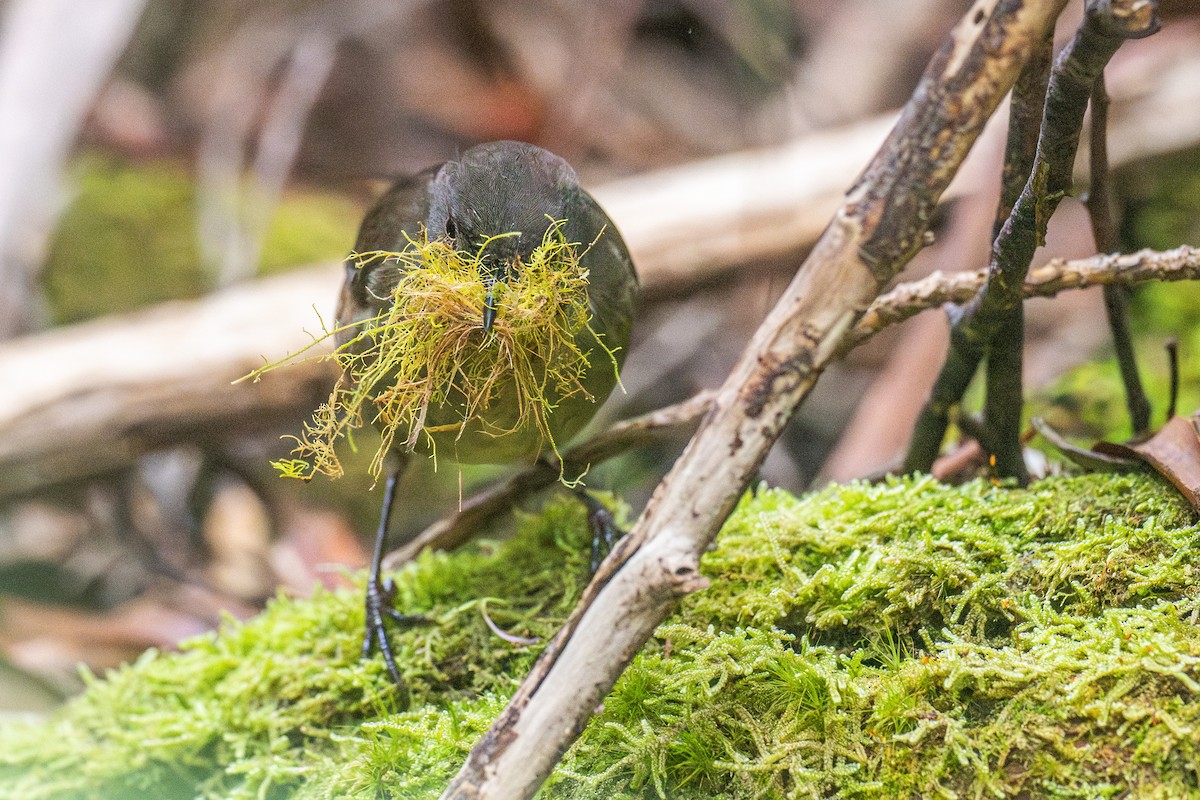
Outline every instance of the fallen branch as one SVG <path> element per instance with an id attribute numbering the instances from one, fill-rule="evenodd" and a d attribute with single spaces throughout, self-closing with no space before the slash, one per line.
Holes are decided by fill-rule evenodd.
<path id="1" fill-rule="evenodd" d="M 168 303 L 143 311 L 62 328 L 0 345 L 0 375 L 10 376 L 0 397 L 0 499 L 60 482 L 91 477 L 129 467 L 141 452 L 182 441 L 214 440 L 248 430 L 259 430 L 292 412 L 298 421 L 326 396 L 336 368 L 332 363 L 308 361 L 291 366 L 280 380 L 230 385 L 232 381 L 263 363 L 262 353 L 284 353 L 307 344 L 306 328 L 315 326 L 312 297 L 334 298 L 339 276 L 325 268 L 232 287 L 199 301 Z"/>

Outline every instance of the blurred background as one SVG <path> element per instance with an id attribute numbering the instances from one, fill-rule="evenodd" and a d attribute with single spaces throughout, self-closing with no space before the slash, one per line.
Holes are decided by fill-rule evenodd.
<path id="1" fill-rule="evenodd" d="M 257 384 L 230 381 L 305 345 L 332 315 L 341 269 L 363 211 L 392 178 L 446 160 L 480 140 L 521 139 L 552 149 L 572 163 L 627 238 L 643 280 L 644 300 L 623 380 L 593 429 L 718 386 L 908 97 L 930 55 L 970 4 L 958 0 L 214 0 L 7 0 L 0 3 L 0 710 L 30 713 L 50 708 L 79 687 L 79 663 L 99 671 L 211 628 L 226 614 L 247 617 L 279 590 L 300 594 L 348 582 L 347 572 L 363 565 L 380 498 L 367 473 L 372 433 L 364 430 L 344 479 L 300 484 L 279 479 L 269 466 L 333 384 L 333 365 L 312 359 L 273 373 Z M 1200 244 L 1200 3 L 1163 2 L 1164 31 L 1124 47 L 1108 70 L 1112 157 L 1124 249 Z M 877 337 L 827 372 L 762 469 L 763 480 L 799 491 L 817 482 L 873 476 L 895 465 L 946 347 L 945 315 L 931 311 Z M 1099 294 L 1080 292 L 1030 304 L 1026 365 L 1031 409 L 1081 441 L 1129 435 Z M 938 243 L 919 254 L 904 277 L 984 265 L 997 195 L 1003 118 L 982 137 L 933 223 Z M 1139 288 L 1132 309 L 1144 376 L 1160 423 L 1166 400 L 1165 338 L 1180 338 L 1185 386 L 1181 411 L 1197 406 L 1200 302 L 1194 286 Z M 393 544 L 456 508 L 459 500 L 506 471 L 421 464 L 405 480 Z M 592 468 L 588 486 L 612 490 L 636 511 L 687 440 L 681 435 Z M 1035 264 L 1052 255 L 1085 256 L 1095 252 L 1082 206 L 1067 199 Z M 1059 23 L 1059 38 L 1069 37 L 1082 12 L 1076 2 Z"/>

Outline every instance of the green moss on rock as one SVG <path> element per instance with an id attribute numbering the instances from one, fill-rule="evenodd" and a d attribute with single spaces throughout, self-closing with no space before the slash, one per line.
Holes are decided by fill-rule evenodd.
<path id="1" fill-rule="evenodd" d="M 1200 795 L 1200 566 L 1200 528 L 1173 490 L 1150 476 L 1086 476 L 1045 480 L 1026 490 L 1002 489 L 983 481 L 952 489 L 925 478 L 835 487 L 800 498 L 765 488 L 742 502 L 703 564 L 713 588 L 688 598 L 635 659 L 543 792 L 553 798 L 756 797 L 1183 797 Z M 515 538 L 450 555 L 427 555 L 398 575 L 398 606 L 437 621 L 396 636 L 395 642 L 412 691 L 412 706 L 401 711 L 379 658 L 360 662 L 362 603 L 357 592 L 321 593 L 309 600 L 278 599 L 258 618 L 191 641 L 178 654 L 152 654 L 89 684 L 88 691 L 43 725 L 11 727 L 0 734 L 0 796 L 28 798 L 121 797 L 436 797 L 532 663 L 538 648 L 514 646 L 491 632 L 486 619 L 517 635 L 549 637 L 568 612 L 586 577 L 586 534 L 582 512 L 566 499 L 521 522 Z"/>

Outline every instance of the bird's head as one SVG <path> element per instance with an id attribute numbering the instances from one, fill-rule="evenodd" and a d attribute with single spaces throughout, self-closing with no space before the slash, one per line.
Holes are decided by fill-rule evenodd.
<path id="1" fill-rule="evenodd" d="M 536 248 L 541 245 L 553 221 L 567 219 L 570 204 L 579 191 L 576 173 L 563 159 L 536 146 L 520 142 L 502 141 L 472 147 L 460 159 L 443 164 L 434 179 L 427 227 L 430 237 L 445 237 L 456 249 L 480 254 L 480 278 L 487 288 L 483 320 L 484 330 L 490 330 L 497 316 L 493 286 L 514 277 Z"/>

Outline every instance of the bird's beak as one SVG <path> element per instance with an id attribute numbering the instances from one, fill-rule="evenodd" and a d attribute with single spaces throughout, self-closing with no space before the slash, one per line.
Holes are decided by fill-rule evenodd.
<path id="1" fill-rule="evenodd" d="M 494 290 L 495 282 L 494 278 L 487 281 L 487 290 L 483 312 L 483 329 L 485 333 L 490 332 L 497 315 L 497 310 L 495 302 L 495 294 Z"/>
<path id="2" fill-rule="evenodd" d="M 506 271 L 503 261 L 498 258 L 490 258 L 485 261 L 485 269 L 482 278 L 486 288 L 486 294 L 483 312 L 483 329 L 485 333 L 490 332 L 496 319 L 498 311 L 496 304 L 495 285 L 504 275 Z"/>
<path id="3" fill-rule="evenodd" d="M 485 333 L 490 332 L 498 315 L 495 293 L 495 286 L 497 282 L 508 279 L 515 274 L 520 257 L 514 248 L 506 248 L 500 252 L 492 252 L 484 255 L 483 260 L 482 279 L 486 289 L 486 294 L 483 312 L 483 329 Z"/>

